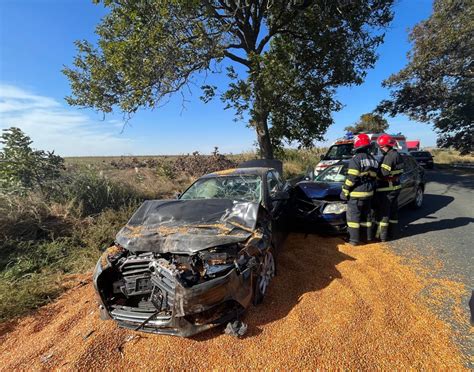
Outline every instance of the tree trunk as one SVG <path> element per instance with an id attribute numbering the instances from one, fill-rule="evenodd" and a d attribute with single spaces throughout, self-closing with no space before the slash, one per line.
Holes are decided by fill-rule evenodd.
<path id="1" fill-rule="evenodd" d="M 268 117 L 268 113 L 255 113 L 254 123 L 260 150 L 261 155 L 263 159 L 274 159 L 273 153 L 273 149 L 271 143 L 270 138 L 267 121 Z"/>
<path id="2" fill-rule="evenodd" d="M 254 76 L 254 85 L 253 83 L 255 97 L 254 106 L 251 112 L 252 117 L 250 122 L 255 129 L 257 135 L 257 139 L 259 144 L 261 157 L 264 159 L 273 159 L 274 157 L 268 126 L 268 121 L 269 111 L 265 104 L 264 93 L 256 73 Z"/>

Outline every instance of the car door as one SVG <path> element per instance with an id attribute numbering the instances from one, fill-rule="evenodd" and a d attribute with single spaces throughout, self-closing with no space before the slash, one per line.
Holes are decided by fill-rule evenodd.
<path id="1" fill-rule="evenodd" d="M 281 213 L 284 200 L 276 200 L 275 197 L 277 194 L 283 190 L 283 184 L 277 172 L 272 170 L 267 173 L 266 187 L 267 187 L 268 202 L 267 203 L 269 206 L 270 212 L 273 218 L 277 219 Z"/>
<path id="2" fill-rule="evenodd" d="M 410 156 L 407 157 L 408 161 L 412 164 L 413 169 L 413 173 L 414 191 L 412 195 L 410 195 L 410 201 L 413 201 L 416 197 L 416 192 L 417 190 L 420 186 L 420 184 L 424 184 L 424 172 L 425 174 L 424 168 L 420 166 L 417 162 L 415 158 L 414 158 Z"/>
<path id="3" fill-rule="evenodd" d="M 272 218 L 272 239 L 277 250 L 281 249 L 281 246 L 287 236 L 290 216 L 289 210 L 290 206 L 289 201 L 289 184 L 283 182 L 278 172 L 272 169 L 267 175 L 267 180 L 266 185 L 268 190 L 270 210 Z"/>
<path id="4" fill-rule="evenodd" d="M 407 204 L 412 200 L 415 193 L 416 182 L 415 181 L 415 177 L 413 164 L 410 160 L 407 155 L 401 155 L 404 163 L 403 169 L 405 169 L 400 177 L 401 189 L 399 196 L 398 201 L 400 207 Z"/>

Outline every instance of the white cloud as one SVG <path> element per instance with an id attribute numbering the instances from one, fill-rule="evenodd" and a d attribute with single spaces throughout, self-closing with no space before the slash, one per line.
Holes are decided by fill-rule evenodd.
<path id="1" fill-rule="evenodd" d="M 84 113 L 72 108 L 66 107 L 53 98 L 35 94 L 15 86 L 0 83 L 0 129 L 14 126 L 21 128 L 34 142 L 32 146 L 39 149 L 54 150 L 58 154 L 65 156 L 106 155 L 118 155 L 132 152 L 133 144 L 131 140 L 120 134 L 122 127 L 122 123 L 116 120 L 102 121 L 93 119 Z"/>

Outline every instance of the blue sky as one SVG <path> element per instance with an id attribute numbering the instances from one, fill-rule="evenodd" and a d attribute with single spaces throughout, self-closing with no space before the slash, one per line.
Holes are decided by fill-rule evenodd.
<path id="1" fill-rule="evenodd" d="M 255 133 L 242 122 L 234 122 L 234 113 L 230 110 L 225 111 L 219 99 L 207 104 L 199 100 L 200 93 L 197 89 L 188 94 L 184 106 L 180 96 L 175 97 L 164 107 L 150 111 L 143 111 L 134 116 L 129 126 L 123 127 L 120 115 L 103 117 L 93 111 L 68 107 L 63 98 L 70 93 L 68 81 L 61 71 L 63 65 L 70 65 L 75 54 L 74 41 L 78 39 L 95 40 L 93 30 L 106 11 L 101 5 L 93 5 L 90 0 L 0 0 L 0 129 L 14 125 L 23 129 L 34 141 L 34 147 L 55 151 L 63 156 L 177 154 L 198 151 L 209 154 L 216 145 L 223 152 L 238 152 L 254 149 Z M 407 30 L 431 14 L 432 0 L 398 0 L 395 7 L 395 19 L 386 33 L 385 43 L 378 49 L 379 59 L 374 69 L 369 71 L 365 83 L 361 86 L 338 89 L 337 96 L 345 106 L 343 110 L 334 114 L 335 123 L 327 132 L 325 141 L 315 145 L 326 145 L 343 134 L 343 128 L 357 120 L 361 114 L 372 111 L 380 100 L 388 96 L 388 91 L 381 87 L 381 82 L 392 73 L 396 72 L 406 64 L 406 53 L 410 49 Z M 402 116 L 394 118 L 389 118 L 391 132 L 402 132 L 410 139 L 421 139 L 424 146 L 435 145 L 436 136 L 430 125 L 413 122 Z M 223 83 L 223 77 L 213 76 L 217 84 Z"/>

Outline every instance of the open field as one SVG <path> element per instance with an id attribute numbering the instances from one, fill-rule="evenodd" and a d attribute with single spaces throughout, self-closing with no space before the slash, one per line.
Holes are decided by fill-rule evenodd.
<path id="1" fill-rule="evenodd" d="M 439 149 L 431 149 L 429 150 L 434 157 L 435 164 L 442 165 L 450 165 L 459 163 L 460 164 L 474 164 L 474 155 L 470 154 L 471 155 L 465 155 L 461 156 L 458 151 L 453 150 Z"/>

